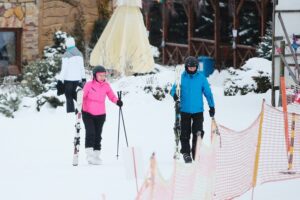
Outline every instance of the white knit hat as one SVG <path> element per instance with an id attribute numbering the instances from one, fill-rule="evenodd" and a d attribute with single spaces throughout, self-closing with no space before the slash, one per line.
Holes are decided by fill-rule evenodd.
<path id="1" fill-rule="evenodd" d="M 65 43 L 67 48 L 71 47 L 75 47 L 75 41 L 73 37 L 67 37 Z"/>

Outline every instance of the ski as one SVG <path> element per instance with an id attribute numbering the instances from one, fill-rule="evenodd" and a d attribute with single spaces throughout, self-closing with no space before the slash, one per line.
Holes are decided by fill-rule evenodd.
<path id="1" fill-rule="evenodd" d="M 176 66 L 175 71 L 175 80 L 176 90 L 176 94 L 179 98 L 175 103 L 174 107 L 175 109 L 175 121 L 174 126 L 175 142 L 175 152 L 173 158 L 177 160 L 181 159 L 180 158 L 179 146 L 181 131 L 181 125 L 180 106 L 180 94 L 181 80 L 181 76 L 184 70 L 183 64 L 179 66 Z"/>
<path id="2" fill-rule="evenodd" d="M 74 142 L 73 160 L 73 166 L 78 166 L 79 155 L 80 139 L 81 120 L 82 115 L 81 111 L 82 103 L 82 97 L 83 93 L 81 88 L 79 87 L 77 87 L 76 92 L 77 96 L 77 100 L 75 106 L 76 104 L 76 113 L 75 111 L 76 117 L 75 129 Z"/>
<path id="3" fill-rule="evenodd" d="M 180 123 L 181 119 L 180 112 L 180 101 L 176 101 L 175 104 L 175 122 L 174 126 L 175 142 L 175 148 L 174 159 L 177 159 L 177 161 L 180 157 L 179 148 L 179 144 L 181 132 L 181 127 Z"/>

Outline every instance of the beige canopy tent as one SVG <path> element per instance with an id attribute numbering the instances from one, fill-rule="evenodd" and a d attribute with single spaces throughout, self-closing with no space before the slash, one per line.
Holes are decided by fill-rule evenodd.
<path id="1" fill-rule="evenodd" d="M 121 0 L 117 2 L 117 7 L 114 12 L 92 52 L 90 59 L 90 63 L 92 66 L 101 65 L 105 66 L 106 68 L 115 70 L 123 74 L 142 73 L 150 72 L 154 66 L 154 61 L 150 46 L 146 29 L 144 23 L 142 14 L 140 10 L 141 6 L 141 0 Z"/>

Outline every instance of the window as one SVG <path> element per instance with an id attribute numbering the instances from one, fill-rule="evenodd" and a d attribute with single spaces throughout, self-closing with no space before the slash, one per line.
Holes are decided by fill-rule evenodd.
<path id="1" fill-rule="evenodd" d="M 21 29 L 15 28 L 0 28 L 0 76 L 15 75 L 20 73 L 21 61 Z"/>

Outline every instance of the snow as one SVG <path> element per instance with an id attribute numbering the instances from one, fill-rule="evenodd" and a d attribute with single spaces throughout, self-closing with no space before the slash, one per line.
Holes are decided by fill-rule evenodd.
<path id="1" fill-rule="evenodd" d="M 117 106 L 107 100 L 107 118 L 103 128 L 102 154 L 101 154 L 104 164 L 100 166 L 90 166 L 85 162 L 84 143 L 84 128 L 81 132 L 81 142 L 79 162 L 79 166 L 73 168 L 72 163 L 73 140 L 75 117 L 71 114 L 66 114 L 64 106 L 54 109 L 44 105 L 39 113 L 35 108 L 35 99 L 25 98 L 22 103 L 21 108 L 15 115 L 14 119 L 6 118 L 0 115 L 0 133 L 1 137 L 0 144 L 1 149 L 0 154 L 1 161 L 0 170 L 0 199 L 19 200 L 54 200 L 66 199 L 79 200 L 84 199 L 93 200 L 105 199 L 110 200 L 133 200 L 136 195 L 136 187 L 134 179 L 130 178 L 126 168 L 126 145 L 123 129 L 121 126 L 119 160 L 116 159 L 117 149 L 117 128 L 119 111 Z M 172 170 L 174 143 L 173 125 L 174 121 L 174 104 L 170 95 L 161 101 L 155 100 L 151 94 L 146 94 L 143 89 L 145 85 L 158 86 L 163 87 L 174 82 L 174 69 L 156 65 L 159 73 L 151 75 L 132 77 L 125 77 L 118 80 L 110 80 L 114 91 L 122 90 L 125 94 L 123 98 L 124 102 L 123 111 L 129 145 L 136 148 L 141 149 L 139 159 L 144 167 L 144 175 L 139 177 L 138 185 L 141 185 L 149 165 L 149 159 L 152 152 L 156 152 L 159 167 L 167 180 Z M 271 98 L 270 90 L 265 94 L 250 94 L 243 96 L 223 96 L 223 82 L 229 74 L 225 71 L 216 72 L 209 77 L 216 104 L 216 118 L 217 122 L 231 129 L 240 130 L 247 128 L 259 114 L 263 98 L 270 104 Z M 254 194 L 256 200 L 270 199 L 277 200 L 285 199 L 296 200 L 300 194 L 299 188 L 300 180 L 295 180 L 272 183 L 268 183 L 257 187 Z M 266 65 L 265 60 L 255 59 L 247 62 L 246 66 L 261 69 Z M 208 113 L 207 104 L 205 104 L 205 114 L 204 129 L 206 133 L 210 132 L 210 122 Z M 243 200 L 250 199 L 251 195 L 250 191 L 237 199 Z M 206 134 L 204 139 L 206 143 L 209 139 L 209 134 Z M 55 91 L 50 91 L 47 95 L 51 92 L 55 95 Z M 63 95 L 59 98 L 64 100 Z"/>
<path id="2" fill-rule="evenodd" d="M 300 4 L 299 0 L 278 0 L 278 5 L 276 7 L 277 10 L 299 10 L 300 8 Z"/>
<path id="3" fill-rule="evenodd" d="M 155 57 L 158 58 L 160 54 L 158 48 L 154 46 L 150 45 L 152 54 L 154 58 Z"/>

